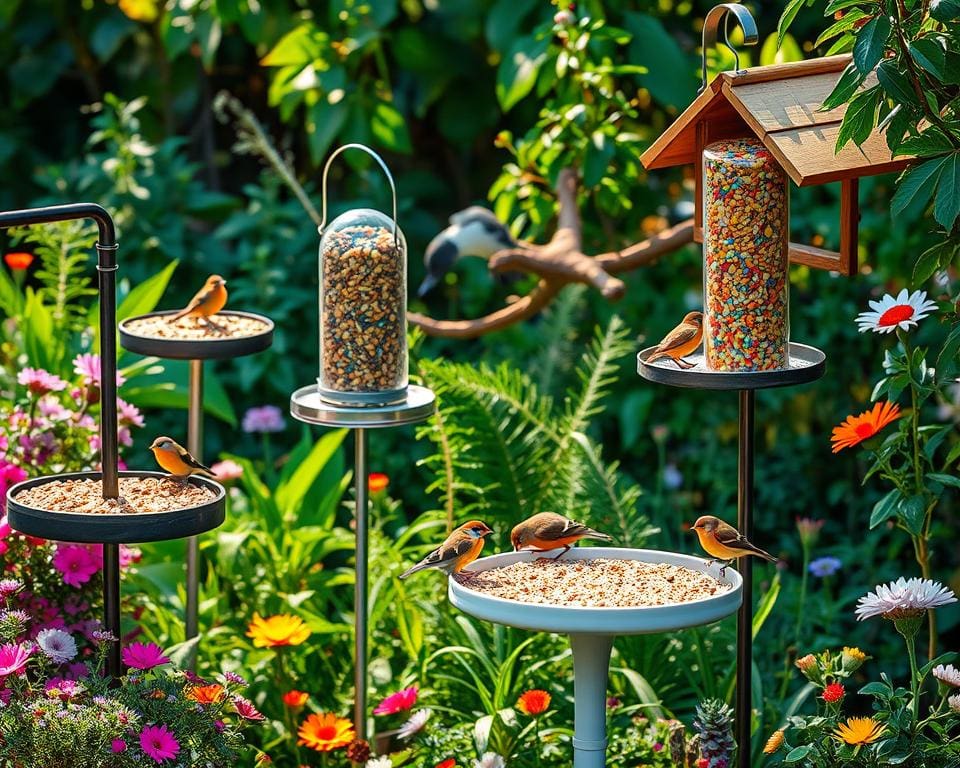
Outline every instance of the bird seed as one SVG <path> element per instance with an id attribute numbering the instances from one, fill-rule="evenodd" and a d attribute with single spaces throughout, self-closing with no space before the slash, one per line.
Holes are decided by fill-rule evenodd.
<path id="1" fill-rule="evenodd" d="M 120 477 L 119 482 L 120 499 L 103 499 L 102 481 L 90 479 L 75 479 L 45 483 L 27 489 L 17 494 L 15 498 L 18 503 L 27 507 L 55 512 L 90 514 L 138 514 L 170 512 L 200 506 L 213 500 L 216 496 L 211 490 L 191 484 L 181 485 L 176 481 L 168 478 L 148 477 Z"/>
<path id="2" fill-rule="evenodd" d="M 258 335 L 267 331 L 268 324 L 257 318 L 229 313 L 215 314 L 210 318 L 215 325 L 210 325 L 196 318 L 186 317 L 174 322 L 169 321 L 172 316 L 156 315 L 147 315 L 124 323 L 123 328 L 129 334 L 142 337 L 171 340 L 212 340 L 249 337 Z"/>

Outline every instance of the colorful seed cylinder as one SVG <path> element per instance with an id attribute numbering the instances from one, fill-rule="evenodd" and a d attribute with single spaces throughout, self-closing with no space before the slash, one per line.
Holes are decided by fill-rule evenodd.
<path id="1" fill-rule="evenodd" d="M 719 141 L 706 147 L 703 153 L 704 237 L 704 344 L 706 365 L 710 370 L 736 372 L 784 369 L 789 364 L 788 275 L 789 201 L 787 178 L 781 166 L 761 142 L 753 139 Z"/>
<path id="2" fill-rule="evenodd" d="M 401 402 L 405 399 L 408 382 L 408 361 L 406 331 L 406 244 L 402 233 L 387 215 L 368 209 L 358 209 L 342 214 L 325 229 L 320 246 L 320 357 L 319 394 L 324 400 L 341 405 L 374 406 Z"/>

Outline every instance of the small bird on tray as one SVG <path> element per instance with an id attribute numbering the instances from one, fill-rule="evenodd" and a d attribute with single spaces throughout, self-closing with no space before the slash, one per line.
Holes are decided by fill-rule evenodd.
<path id="1" fill-rule="evenodd" d="M 582 539 L 592 539 L 604 541 L 613 541 L 610 536 L 600 532 L 553 512 L 543 512 L 536 514 L 514 527 L 511 533 L 511 541 L 515 551 L 527 550 L 537 552 L 544 552 L 562 548 L 561 552 L 552 559 L 559 560 L 575 544 Z"/>
<path id="2" fill-rule="evenodd" d="M 692 528 L 696 533 L 703 549 L 716 559 L 708 561 L 708 565 L 718 561 L 726 562 L 721 569 L 721 576 L 724 575 L 726 567 L 736 558 L 752 555 L 776 563 L 778 559 L 754 545 L 737 531 L 737 529 L 714 516 L 699 516 Z"/>
<path id="3" fill-rule="evenodd" d="M 149 448 L 153 453 L 157 462 L 161 468 L 170 473 L 172 479 L 181 485 L 185 485 L 189 476 L 195 474 L 214 479 L 215 475 L 210 468 L 201 463 L 186 450 L 170 437 L 160 436 L 155 439 Z"/>
<path id="4" fill-rule="evenodd" d="M 221 311 L 226 304 L 228 296 L 225 279 L 217 274 L 209 276 L 203 287 L 198 291 L 185 308 L 170 318 L 169 322 L 174 322 L 186 317 L 193 317 L 203 321 L 206 325 L 221 332 L 225 331 L 224 327 L 212 321 L 211 317 Z"/>
<path id="5" fill-rule="evenodd" d="M 666 335 L 645 360 L 648 364 L 660 359 L 668 358 L 673 360 L 679 368 L 688 369 L 694 367 L 693 363 L 683 360 L 685 356 L 695 351 L 701 344 L 703 333 L 703 312 L 696 311 L 688 313 L 678 325 Z"/>
<path id="6" fill-rule="evenodd" d="M 436 567 L 448 574 L 461 572 L 464 568 L 478 558 L 483 548 L 485 537 L 493 531 L 482 521 L 472 520 L 455 529 L 438 548 L 434 550 L 418 563 L 401 574 L 400 578 L 405 579 L 417 571 Z"/>

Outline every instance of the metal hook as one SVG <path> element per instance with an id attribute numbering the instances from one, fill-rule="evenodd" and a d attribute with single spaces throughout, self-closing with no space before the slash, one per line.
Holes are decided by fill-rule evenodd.
<path id="1" fill-rule="evenodd" d="M 733 54 L 735 58 L 735 71 L 740 74 L 738 53 L 729 40 L 729 27 L 730 13 L 734 16 L 743 30 L 745 45 L 752 46 L 758 43 L 758 33 L 756 23 L 749 10 L 744 6 L 738 3 L 724 3 L 716 6 L 709 11 L 705 19 L 702 34 L 702 82 L 698 93 L 703 92 L 707 85 L 708 72 L 707 67 L 707 49 L 717 43 L 718 31 L 720 20 L 724 19 L 724 44 Z"/>
<path id="2" fill-rule="evenodd" d="M 328 173 L 333 160 L 340 154 L 349 149 L 360 149 L 374 158 L 385 174 L 389 183 L 392 195 L 392 214 L 395 244 L 399 248 L 397 213 L 397 194 L 393 178 L 386 164 L 378 154 L 365 145 L 357 143 L 350 143 L 340 147 L 332 153 L 325 164 L 322 179 L 322 197 L 321 222 L 317 231 L 322 235 L 327 219 L 327 183 Z"/>

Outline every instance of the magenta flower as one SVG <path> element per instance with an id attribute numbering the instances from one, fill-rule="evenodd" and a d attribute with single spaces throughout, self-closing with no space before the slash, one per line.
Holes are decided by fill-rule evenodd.
<path id="1" fill-rule="evenodd" d="M 23 588 L 24 584 L 20 580 L 9 578 L 0 580 L 0 599 L 5 600 Z M 2 519 L 0 519 L 0 524 L 3 524 Z"/>
<path id="2" fill-rule="evenodd" d="M 215 463 L 210 467 L 216 477 L 219 481 L 223 482 L 240 478 L 243 473 L 243 467 L 233 460 L 228 459 Z"/>
<path id="3" fill-rule="evenodd" d="M 127 425 L 139 427 L 144 427 L 144 417 L 137 407 L 117 397 L 118 420 L 121 425 Z"/>
<path id="4" fill-rule="evenodd" d="M 83 685 L 73 680 L 56 677 L 50 679 L 45 685 L 45 690 L 49 696 L 60 699 L 65 702 L 80 695 L 85 689 Z"/>
<path id="5" fill-rule="evenodd" d="M 124 752 L 127 748 L 126 742 L 122 739 L 117 738 L 112 740 L 111 747 L 112 752 L 116 754 Z"/>
<path id="6" fill-rule="evenodd" d="M 140 735 L 140 746 L 145 754 L 159 764 L 176 757 L 180 750 L 180 746 L 172 731 L 162 724 L 144 727 Z"/>
<path id="7" fill-rule="evenodd" d="M 162 648 L 154 643 L 132 643 L 122 650 L 122 662 L 129 667 L 141 670 L 148 670 L 163 664 L 169 663 L 170 659 L 164 655 Z"/>
<path id="8" fill-rule="evenodd" d="M 23 673 L 26 667 L 28 661 L 33 652 L 33 648 L 30 644 L 26 646 L 14 643 L 8 643 L 0 646 L 0 680 L 8 676 L 16 674 L 18 675 Z"/>
<path id="9" fill-rule="evenodd" d="M 133 564 L 138 563 L 142 557 L 142 552 L 137 548 L 132 548 L 120 543 L 119 550 L 119 558 L 121 568 L 126 568 Z"/>
<path id="10" fill-rule="evenodd" d="M 284 431 L 284 422 L 281 410 L 277 407 L 272 405 L 265 405 L 260 407 L 250 408 L 245 412 L 242 422 L 242 429 L 248 433 L 267 433 Z"/>
<path id="11" fill-rule="evenodd" d="M 93 385 L 99 388 L 101 380 L 100 375 L 100 356 L 96 354 L 84 353 L 86 354 L 80 354 L 73 360 L 74 368 L 74 372 L 83 377 L 85 386 Z M 116 375 L 116 386 L 121 386 L 125 381 L 124 377 L 118 371 Z"/>
<path id="12" fill-rule="evenodd" d="M 373 714 L 378 715 L 394 714 L 411 709 L 415 705 L 418 695 L 418 687 L 415 685 L 392 694 L 388 696 L 374 709 Z"/>
<path id="13" fill-rule="evenodd" d="M 32 395 L 39 396 L 43 395 L 49 392 L 61 391 L 66 388 L 67 383 L 59 377 L 48 372 L 40 368 L 25 368 L 18 373 L 17 379 L 20 384 L 26 387 Z"/>
<path id="14" fill-rule="evenodd" d="M 241 718 L 252 721 L 261 721 L 265 719 L 264 715 L 258 711 L 254 705 L 250 701 L 243 697 L 239 696 L 234 696 L 233 702 L 236 712 Z"/>
<path id="15" fill-rule="evenodd" d="M 56 552 L 52 560 L 53 567 L 62 574 L 65 583 L 78 588 L 89 581 L 102 568 L 102 558 L 97 558 L 86 546 L 75 544 L 58 544 Z"/>

